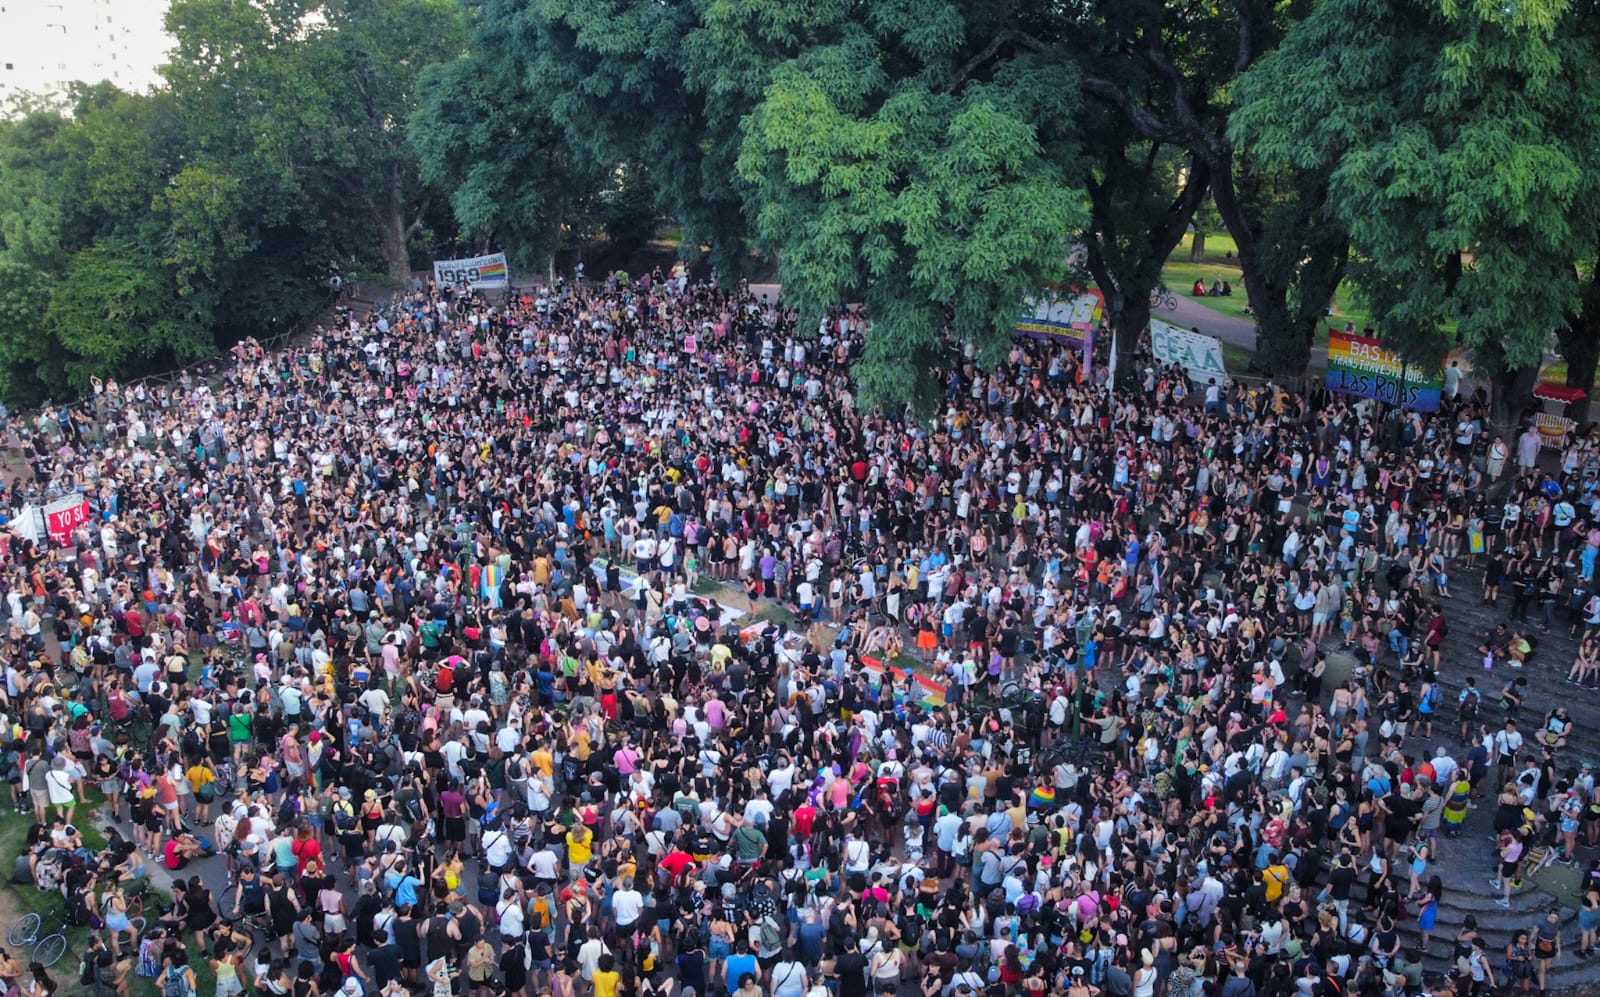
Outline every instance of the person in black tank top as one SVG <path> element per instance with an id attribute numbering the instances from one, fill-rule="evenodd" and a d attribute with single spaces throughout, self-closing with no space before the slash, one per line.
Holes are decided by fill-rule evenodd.
<path id="1" fill-rule="evenodd" d="M 408 984 L 415 985 L 417 972 L 421 965 L 421 948 L 418 922 L 410 916 L 410 911 L 402 911 L 393 922 L 391 928 L 395 942 L 400 951 L 400 960 L 403 976 Z"/>

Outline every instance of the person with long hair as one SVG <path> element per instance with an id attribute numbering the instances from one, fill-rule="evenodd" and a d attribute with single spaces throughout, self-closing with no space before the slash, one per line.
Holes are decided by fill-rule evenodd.
<path id="1" fill-rule="evenodd" d="M 1417 925 L 1420 935 L 1419 949 L 1425 954 L 1431 939 L 1431 935 L 1436 923 L 1438 908 L 1444 890 L 1441 877 L 1435 873 L 1428 880 L 1424 889 L 1413 897 L 1413 905 L 1416 911 Z"/>
<path id="2" fill-rule="evenodd" d="M 51 997 L 58 991 L 58 984 L 49 974 L 45 966 L 35 961 L 28 964 L 27 971 L 18 982 L 17 991 L 21 997 Z"/>

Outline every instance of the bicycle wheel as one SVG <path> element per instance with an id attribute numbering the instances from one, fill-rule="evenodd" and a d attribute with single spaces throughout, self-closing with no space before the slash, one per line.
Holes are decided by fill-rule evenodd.
<path id="1" fill-rule="evenodd" d="M 45 967 L 53 966 L 65 953 L 67 946 L 67 939 L 62 933 L 55 933 L 40 940 L 33 950 L 33 959 Z"/>
<path id="2" fill-rule="evenodd" d="M 141 916 L 129 916 L 129 922 L 133 930 L 135 939 L 143 939 L 147 924 L 147 919 Z"/>
<path id="3" fill-rule="evenodd" d="M 30 912 L 19 919 L 8 932 L 7 939 L 12 946 L 19 947 L 30 944 L 37 938 L 42 920 L 40 915 L 35 912 Z"/>

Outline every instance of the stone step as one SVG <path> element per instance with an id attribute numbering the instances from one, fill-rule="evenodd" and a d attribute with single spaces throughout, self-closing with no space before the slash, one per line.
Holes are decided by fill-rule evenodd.
<path id="1" fill-rule="evenodd" d="M 1491 902 L 1486 906 L 1477 906 L 1465 909 L 1451 906 L 1441 900 L 1436 917 L 1434 935 L 1452 934 L 1463 925 L 1467 915 L 1474 917 L 1479 931 L 1485 935 L 1513 932 L 1543 918 L 1545 912 L 1557 901 L 1545 894 L 1542 898 L 1524 898 L 1513 901 L 1514 907 L 1509 910 L 1496 906 Z M 1562 925 L 1567 926 L 1576 924 L 1576 909 L 1562 906 Z M 1415 917 L 1405 924 L 1415 930 Z"/>
<path id="2" fill-rule="evenodd" d="M 1595 992 L 1596 980 L 1600 978 L 1600 957 L 1583 961 L 1574 954 L 1575 941 L 1553 962 L 1547 975 L 1547 991 L 1569 987 L 1578 988 L 1577 992 L 1591 994 Z M 1422 963 L 1424 975 L 1441 976 L 1450 973 L 1454 967 L 1449 957 L 1453 946 L 1453 939 L 1441 938 L 1436 934 L 1428 952 L 1423 953 Z M 1504 941 L 1499 941 L 1485 947 L 1498 979 L 1504 963 Z M 1413 939 L 1407 939 L 1403 944 L 1411 944 Z M 1564 939 L 1566 946 L 1571 939 Z"/>

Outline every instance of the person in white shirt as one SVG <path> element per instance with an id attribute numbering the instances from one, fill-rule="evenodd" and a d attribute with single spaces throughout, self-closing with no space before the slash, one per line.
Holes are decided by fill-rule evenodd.
<path id="1" fill-rule="evenodd" d="M 619 888 L 613 893 L 611 899 L 615 924 L 618 934 L 622 936 L 630 934 L 636 929 L 644 908 L 644 900 L 642 894 L 635 889 L 632 877 L 623 877 Z"/>
<path id="2" fill-rule="evenodd" d="M 548 845 L 533 853 L 528 862 L 528 867 L 537 881 L 554 884 L 560 877 L 559 859 L 554 851 Z"/>
<path id="3" fill-rule="evenodd" d="M 587 929 L 587 940 L 579 947 L 577 959 L 582 979 L 587 983 L 592 984 L 594 973 L 602 956 L 612 954 L 601 939 L 601 931 L 598 925 L 590 924 Z"/>
<path id="4" fill-rule="evenodd" d="M 493 826 L 483 831 L 482 846 L 485 860 L 492 871 L 501 872 L 508 866 L 515 850 L 509 831 L 501 826 Z"/>
<path id="5" fill-rule="evenodd" d="M 524 916 L 517 890 L 508 886 L 502 893 L 501 899 L 495 904 L 498 917 L 498 929 L 502 939 L 508 942 L 522 938 L 526 929 Z"/>

